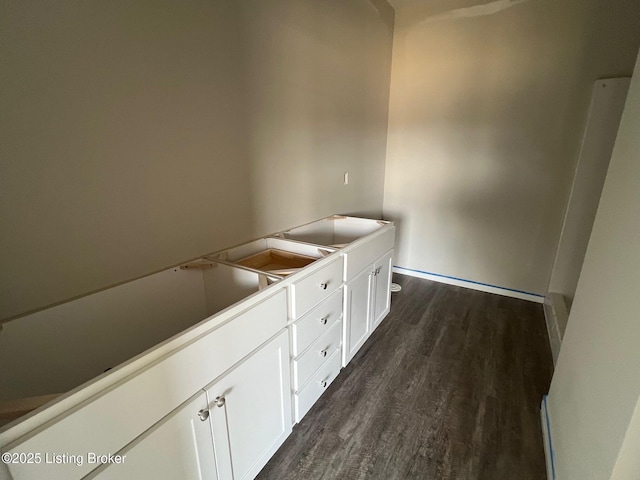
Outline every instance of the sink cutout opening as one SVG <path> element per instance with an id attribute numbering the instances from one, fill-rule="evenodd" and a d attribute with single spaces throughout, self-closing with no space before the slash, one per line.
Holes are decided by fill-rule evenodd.
<path id="1" fill-rule="evenodd" d="M 389 222 L 358 218 L 356 217 L 332 216 L 298 227 L 285 231 L 280 234 L 281 238 L 321 245 L 337 249 L 343 248 L 351 243 L 376 231 L 386 226 Z"/>
<path id="2" fill-rule="evenodd" d="M 287 276 L 312 263 L 318 258 L 297 253 L 285 251 L 273 248 L 271 248 L 255 254 L 241 259 L 236 262 L 239 265 L 258 270 L 282 276 Z"/>

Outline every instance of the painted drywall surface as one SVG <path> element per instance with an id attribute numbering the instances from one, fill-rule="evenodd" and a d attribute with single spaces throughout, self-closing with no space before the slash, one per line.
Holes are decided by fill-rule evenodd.
<path id="1" fill-rule="evenodd" d="M 593 83 L 598 77 L 630 74 L 640 38 L 640 19 L 633 2 L 559 1 L 548 0 L 477 2 L 458 0 L 402 3 L 396 11 L 389 120 L 389 133 L 385 185 L 384 214 L 399 226 L 396 265 L 541 294 L 546 293 Z"/>
<path id="2" fill-rule="evenodd" d="M 618 457 L 640 395 L 640 377 L 637 372 L 640 361 L 640 335 L 638 281 L 640 269 L 640 154 L 640 76 L 636 74 L 632 81 L 594 224 L 568 324 L 548 397 L 548 404 L 558 480 L 609 479 Z M 635 71 L 640 71 L 640 58 Z"/>
<path id="3" fill-rule="evenodd" d="M 241 64 L 233 46 L 240 42 L 239 22 L 228 5 L 202 1 L 177 2 L 3 2 L 0 12 L 2 60 L 0 126 L 1 161 L 0 246 L 0 319 L 163 268 L 229 242 L 237 242 L 251 232 L 251 189 L 246 181 L 249 165 L 243 134 L 244 126 L 241 84 Z"/>
<path id="4" fill-rule="evenodd" d="M 392 36 L 393 11 L 381 2 L 351 1 L 315 2 L 293 0 L 269 2 L 254 1 L 245 13 L 244 28 L 256 33 L 247 36 L 245 61 L 249 137 L 250 165 L 255 231 L 256 235 L 302 223 L 335 212 L 380 216 L 382 208 Z M 343 172 L 349 172 L 349 185 L 343 185 Z"/>
<path id="5" fill-rule="evenodd" d="M 381 214 L 393 13 L 381 0 L 319 1 L 161 1 L 124 2 L 2 2 L 0 9 L 0 149 L 0 320 L 176 264 L 180 261 L 335 212 Z M 350 171 L 351 185 L 342 186 L 342 171 Z"/>
<path id="6" fill-rule="evenodd" d="M 585 130 L 560 238 L 552 269 L 548 290 L 561 294 L 569 311 L 572 304 L 588 242 L 618 129 L 629 85 L 630 78 L 598 80 L 593 87 L 592 98 Z M 566 323 L 559 325 L 561 336 L 564 332 Z"/>

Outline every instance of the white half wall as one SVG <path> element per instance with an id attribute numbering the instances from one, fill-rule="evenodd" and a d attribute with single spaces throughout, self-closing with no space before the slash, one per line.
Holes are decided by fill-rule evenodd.
<path id="1" fill-rule="evenodd" d="M 555 257 L 548 288 L 549 292 L 553 292 L 562 295 L 569 310 L 572 304 L 593 223 L 616 137 L 630 81 L 629 78 L 600 79 L 594 84 L 591 102 L 577 166 L 565 215 L 559 243 Z M 566 325 L 561 326 L 562 334 Z"/>
<path id="2" fill-rule="evenodd" d="M 631 461 L 630 450 L 636 458 L 639 450 L 638 419 L 635 413 L 640 396 L 640 316 L 640 283 L 640 87 L 640 74 L 636 73 L 632 79 L 615 145 L 584 261 L 574 300 L 547 401 L 557 480 L 602 480 L 614 478 L 640 478 L 640 466 L 637 461 Z M 640 55 L 636 64 L 636 72 L 640 72 Z"/>

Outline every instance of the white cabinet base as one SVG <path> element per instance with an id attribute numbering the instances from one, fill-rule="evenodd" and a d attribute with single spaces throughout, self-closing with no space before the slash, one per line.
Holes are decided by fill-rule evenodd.
<path id="1" fill-rule="evenodd" d="M 246 480 L 254 478 L 291 432 L 292 425 L 288 332 L 284 329 L 279 335 L 234 368 L 221 379 L 206 389 L 210 410 L 210 418 L 220 479 Z"/>
<path id="2" fill-rule="evenodd" d="M 373 267 L 374 277 L 374 284 L 372 287 L 373 296 L 372 301 L 372 323 L 371 330 L 374 331 L 390 311 L 391 297 L 391 290 L 390 290 L 392 275 L 392 256 L 393 252 L 389 252 L 375 262 Z"/>
<path id="3" fill-rule="evenodd" d="M 71 453 L 91 452 L 127 455 L 126 463 L 100 466 L 85 462 L 81 465 L 0 465 L 0 478 L 11 474 L 15 479 L 146 478 L 194 478 L 246 480 L 254 478 L 291 432 L 293 421 L 300 421 L 389 312 L 391 271 L 395 227 L 389 222 L 336 215 L 224 251 L 213 253 L 161 272 L 27 316 L 14 322 L 45 320 L 66 319 L 81 323 L 98 318 L 110 330 L 155 345 L 157 335 L 168 340 L 127 361 L 110 357 L 106 364 L 114 368 L 5 429 L 0 428 L 0 451 L 14 453 L 57 451 Z M 237 267 L 234 255 L 251 255 L 262 243 L 274 248 L 285 244 L 295 253 L 306 254 L 315 261 L 286 276 L 265 277 L 265 273 L 247 266 Z M 176 330 L 160 333 L 160 325 L 185 315 L 187 329 L 168 339 Z M 119 350 L 111 337 L 100 337 L 100 346 L 110 352 Z M 76 358 L 78 366 L 91 359 Z M 120 330 L 121 323 L 134 330 Z M 29 351 L 30 343 L 17 350 Z M 159 282 L 167 277 L 174 282 Z"/>
<path id="4" fill-rule="evenodd" d="M 218 479 L 213 448 L 213 441 L 209 422 L 200 418 L 197 412 L 208 409 L 205 391 L 201 391 L 196 397 L 187 402 L 117 454 L 123 462 L 106 464 L 90 474 L 86 479 L 109 480 L 127 480 L 150 479 L 165 480 L 181 479 L 185 480 Z"/>
<path id="5" fill-rule="evenodd" d="M 364 343 L 370 334 L 370 324 L 369 320 L 371 305 L 371 285 L 372 277 L 370 269 L 366 269 L 362 273 L 348 283 L 345 288 L 345 311 L 343 353 L 343 366 L 346 366 Z"/>
<path id="6" fill-rule="evenodd" d="M 393 251 L 389 251 L 345 285 L 344 318 L 343 367 L 347 365 L 377 327 L 390 311 L 390 290 L 392 271 L 392 259 Z"/>

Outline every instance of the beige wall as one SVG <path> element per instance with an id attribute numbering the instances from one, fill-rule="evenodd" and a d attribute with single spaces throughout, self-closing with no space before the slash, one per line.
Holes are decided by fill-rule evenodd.
<path id="1" fill-rule="evenodd" d="M 640 38 L 640 20 L 637 5 L 633 1 L 531 0 L 481 2 L 465 0 L 398 3 L 395 25 L 384 207 L 385 216 L 397 221 L 399 229 L 396 265 L 541 294 L 545 294 L 570 187 L 593 82 L 598 78 L 630 74 Z"/>
<path id="2" fill-rule="evenodd" d="M 548 407 L 558 480 L 578 480 L 620 478 L 640 478 L 637 457 L 640 442 L 638 414 L 634 415 L 640 396 L 640 350 L 638 346 L 640 335 L 638 282 L 640 267 L 640 138 L 640 75 L 636 74 L 632 81 L 584 262 L 562 347 L 549 392 Z M 640 56 L 635 71 L 640 72 Z"/>
<path id="3" fill-rule="evenodd" d="M 337 212 L 381 215 L 382 204 L 393 11 L 382 0 L 320 1 L 281 0 L 153 1 L 100 2 L 3 2 L 0 8 L 0 149 L 0 319 L 123 281 L 256 236 Z M 342 186 L 343 171 L 351 172 L 351 184 Z"/>
<path id="4" fill-rule="evenodd" d="M 385 1 L 292 1 L 255 1 L 245 12 L 243 28 L 247 31 L 244 60 L 247 98 L 247 126 L 252 135 L 246 140 L 249 153 L 255 231 L 259 234 L 289 227 L 332 212 L 348 212 L 380 216 L 382 211 L 393 18 L 393 11 Z M 343 184 L 343 172 L 349 172 L 349 186 Z"/>

